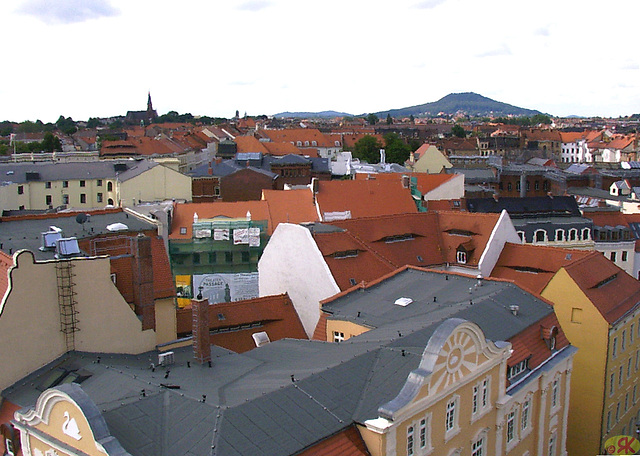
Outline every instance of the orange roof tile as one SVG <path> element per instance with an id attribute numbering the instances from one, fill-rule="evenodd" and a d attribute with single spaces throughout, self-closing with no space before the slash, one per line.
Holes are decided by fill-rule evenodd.
<path id="1" fill-rule="evenodd" d="M 260 141 L 253 136 L 237 136 L 234 140 L 237 146 L 237 153 L 258 153 L 267 154 L 269 153 L 263 142 Z"/>
<path id="2" fill-rule="evenodd" d="M 335 140 L 322 133 L 317 129 L 311 128 L 302 128 L 298 129 L 265 130 L 260 130 L 262 134 L 268 137 L 275 142 L 293 142 L 296 146 L 298 141 L 302 142 L 302 147 L 336 147 Z M 317 144 L 313 144 L 314 140 Z"/>
<path id="3" fill-rule="evenodd" d="M 591 252 L 589 255 L 563 268 L 580 288 L 608 322 L 612 325 L 640 302 L 640 282 L 632 277 L 606 258 L 599 252 Z"/>
<path id="4" fill-rule="evenodd" d="M 541 293 L 554 275 L 563 267 L 585 257 L 591 253 L 590 251 L 535 245 L 506 243 L 490 277 L 494 277 L 512 280 L 521 287 L 537 294 Z"/>
<path id="5" fill-rule="evenodd" d="M 346 180 L 344 181 L 318 181 L 317 203 L 321 213 L 351 211 L 351 218 L 367 217 L 393 214 L 410 213 L 417 213 L 417 208 L 408 188 L 404 188 L 400 181 L 376 180 L 361 181 L 357 180 Z"/>
<path id="6" fill-rule="evenodd" d="M 153 263 L 154 299 L 159 299 L 177 296 L 176 295 L 175 282 L 174 282 L 168 255 L 166 251 L 163 239 L 157 236 L 153 236 L 151 239 L 151 243 Z"/>
<path id="7" fill-rule="evenodd" d="M 8 275 L 8 271 L 13 265 L 13 257 L 9 255 L 2 251 L 0 251 L 0 300 L 5 293 L 8 287 L 9 283 Z"/>
<path id="8" fill-rule="evenodd" d="M 279 223 L 296 223 L 313 222 L 318 220 L 318 216 L 314 202 L 312 192 L 308 189 L 297 189 L 293 190 L 263 190 L 262 199 L 268 203 L 270 229 L 275 229 Z"/>
<path id="9" fill-rule="evenodd" d="M 177 203 L 174 208 L 171 232 L 168 239 L 191 239 L 194 214 L 197 214 L 200 220 L 205 219 L 209 219 L 221 216 L 231 218 L 245 218 L 248 211 L 252 214 L 252 220 L 270 220 L 268 205 L 267 201 L 240 201 L 236 202 L 218 202 L 196 203 Z M 275 227 L 268 226 L 268 231 L 270 235 Z M 185 232 L 181 234 L 181 228 L 186 228 Z"/>
<path id="10" fill-rule="evenodd" d="M 218 332 L 210 335 L 211 343 L 241 353 L 255 348 L 255 343 L 251 334 L 263 331 L 267 332 L 269 339 L 273 341 L 285 338 L 308 339 L 297 313 L 287 293 L 283 294 L 226 303 L 210 304 L 209 309 L 210 329 L 222 329 L 233 328 L 238 330 Z M 190 334 L 192 329 L 192 316 L 191 307 L 177 309 L 177 331 L 179 335 Z M 245 329 L 238 328 L 243 325 L 254 325 L 259 323 L 260 325 Z"/>
<path id="11" fill-rule="evenodd" d="M 298 456 L 371 456 L 356 426 L 352 425 L 339 433 L 328 438 L 299 453 Z"/>
<path id="12" fill-rule="evenodd" d="M 455 178 L 457 174 L 432 174 L 424 173 L 409 172 L 405 173 L 377 173 L 374 180 L 394 180 L 402 183 L 403 176 L 408 176 L 411 178 L 415 178 L 418 190 L 423 194 L 427 193 L 437 188 L 447 182 Z M 356 180 L 367 180 L 371 179 L 371 176 L 365 173 L 356 173 Z"/>

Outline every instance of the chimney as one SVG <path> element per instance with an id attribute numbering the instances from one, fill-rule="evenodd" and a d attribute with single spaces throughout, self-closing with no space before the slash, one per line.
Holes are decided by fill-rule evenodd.
<path id="1" fill-rule="evenodd" d="M 194 359 L 202 365 L 211 361 L 211 347 L 209 331 L 209 306 L 208 299 L 202 299 L 201 289 L 197 297 L 191 300 L 192 308 L 192 331 Z"/>
<path id="2" fill-rule="evenodd" d="M 221 164 L 222 162 L 222 157 L 216 157 L 215 159 L 215 163 L 217 164 Z"/>
<path id="3" fill-rule="evenodd" d="M 311 180 L 311 189 L 313 197 L 313 203 L 315 206 L 316 202 L 316 196 L 318 192 L 319 186 L 319 180 L 315 177 L 314 176 Z"/>
<path id="4" fill-rule="evenodd" d="M 386 161 L 385 149 L 380 149 L 380 164 L 383 165 L 387 162 Z"/>
<path id="5" fill-rule="evenodd" d="M 209 162 L 208 171 L 208 175 L 212 176 L 213 175 L 212 162 Z"/>
<path id="6" fill-rule="evenodd" d="M 135 241 L 136 248 L 134 258 L 133 281 L 134 301 L 136 309 L 136 313 L 142 317 L 142 330 L 155 329 L 155 311 L 153 263 L 151 240 L 152 239 L 140 232 Z"/>

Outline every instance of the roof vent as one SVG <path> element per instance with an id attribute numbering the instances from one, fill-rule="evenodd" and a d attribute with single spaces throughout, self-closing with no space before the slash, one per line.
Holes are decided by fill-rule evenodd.
<path id="1" fill-rule="evenodd" d="M 260 332 L 259 332 L 252 334 L 253 339 L 255 343 L 256 347 L 260 347 L 269 343 L 270 343 L 270 340 L 268 334 L 264 331 Z"/>
<path id="2" fill-rule="evenodd" d="M 509 308 L 513 315 L 516 316 L 518 315 L 519 309 L 519 305 L 512 304 L 514 305 L 510 305 Z"/>
<path id="3" fill-rule="evenodd" d="M 395 305 L 399 305 L 400 306 L 405 307 L 413 302 L 413 300 L 412 298 L 404 297 L 400 297 L 402 298 L 398 298 L 394 303 Z"/>
<path id="4" fill-rule="evenodd" d="M 158 355 L 158 364 L 164 366 L 166 366 L 174 364 L 175 360 L 174 353 L 173 351 L 167 351 L 169 352 L 162 353 Z"/>
<path id="5" fill-rule="evenodd" d="M 79 254 L 80 252 L 76 236 L 69 238 L 60 238 L 55 241 L 56 247 L 56 258 L 67 257 Z"/>
<path id="6" fill-rule="evenodd" d="M 62 230 L 59 228 L 54 226 L 50 226 L 48 232 L 41 232 L 41 246 L 39 250 L 43 251 L 51 249 L 55 249 L 56 245 L 56 241 L 62 238 Z"/>
<path id="7" fill-rule="evenodd" d="M 124 231 L 128 230 L 128 226 L 122 223 L 119 222 L 108 225 L 106 228 L 107 230 L 112 232 L 119 231 Z"/>

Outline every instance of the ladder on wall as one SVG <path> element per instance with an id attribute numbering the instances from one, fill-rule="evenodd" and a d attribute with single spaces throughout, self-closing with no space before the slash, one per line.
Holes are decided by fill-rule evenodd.
<path id="1" fill-rule="evenodd" d="M 66 346 L 66 350 L 70 351 L 75 349 L 75 334 L 79 329 L 77 325 L 78 321 L 77 316 L 76 303 L 73 279 L 74 275 L 73 271 L 74 265 L 71 261 L 66 260 L 56 262 L 56 268 L 60 322 L 60 331 L 64 334 Z"/>

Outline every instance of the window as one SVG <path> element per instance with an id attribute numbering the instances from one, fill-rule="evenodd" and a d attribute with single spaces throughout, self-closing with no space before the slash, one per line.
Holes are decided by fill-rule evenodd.
<path id="1" fill-rule="evenodd" d="M 556 239 L 554 239 L 558 242 L 560 242 L 564 241 L 564 230 L 559 229 L 557 230 L 556 231 Z"/>
<path id="2" fill-rule="evenodd" d="M 69 195 L 67 194 L 63 194 L 62 196 L 62 200 L 63 204 L 68 205 L 69 203 Z"/>
<path id="3" fill-rule="evenodd" d="M 506 435 L 507 443 L 509 443 L 513 441 L 515 437 L 515 411 L 511 411 L 507 416 L 507 428 Z"/>
<path id="4" fill-rule="evenodd" d="M 445 427 L 445 431 L 448 432 L 454 429 L 456 422 L 456 400 L 452 400 L 447 404 L 446 408 Z"/>
<path id="5" fill-rule="evenodd" d="M 489 399 L 489 383 L 488 379 L 484 379 L 482 383 L 482 406 L 483 408 L 487 407 Z"/>
<path id="6" fill-rule="evenodd" d="M 64 183 L 62 184 L 63 188 L 68 188 L 69 186 L 69 181 L 66 180 L 62 182 Z"/>
<path id="7" fill-rule="evenodd" d="M 47 189 L 51 189 L 52 187 L 52 183 L 49 181 L 45 183 L 45 188 Z"/>
<path id="8" fill-rule="evenodd" d="M 634 385 L 632 399 L 633 404 L 635 404 L 637 401 L 637 385 Z"/>
<path id="9" fill-rule="evenodd" d="M 484 440 L 484 435 L 477 440 L 472 443 L 472 451 L 471 456 L 484 456 L 483 448 Z"/>
<path id="10" fill-rule="evenodd" d="M 522 409 L 521 420 L 521 429 L 524 430 L 528 428 L 529 424 L 529 417 L 531 404 L 531 400 L 529 399 L 524 402 Z"/>
<path id="11" fill-rule="evenodd" d="M 507 190 L 510 191 L 511 191 L 513 187 L 511 182 L 510 181 L 507 185 Z"/>
<path id="12" fill-rule="evenodd" d="M 515 377 L 526 370 L 528 370 L 528 366 L 529 358 L 526 359 L 508 368 L 508 379 L 513 379 L 511 378 Z"/>
<path id="13" fill-rule="evenodd" d="M 420 420 L 419 429 L 419 440 L 420 438 L 419 445 L 422 450 L 423 449 L 427 448 L 429 437 L 427 433 L 427 420 L 428 419 L 424 418 Z"/>
<path id="14" fill-rule="evenodd" d="M 582 319 L 582 309 L 580 308 L 572 308 L 571 317 L 571 322 L 574 323 L 581 323 Z"/>
<path id="15" fill-rule="evenodd" d="M 195 252 L 192 254 L 192 258 L 193 264 L 200 264 L 200 253 Z"/>
<path id="16" fill-rule="evenodd" d="M 51 206 L 52 204 L 52 196 L 50 195 L 46 195 L 45 200 L 46 198 L 46 204 L 47 206 Z"/>
<path id="17" fill-rule="evenodd" d="M 520 238 L 521 242 L 524 243 L 525 243 L 525 233 L 522 231 L 518 231 L 517 233 Z"/>
<path id="18" fill-rule="evenodd" d="M 187 234 L 187 228 L 185 227 L 180 227 L 180 234 L 183 235 Z"/>
<path id="19" fill-rule="evenodd" d="M 621 340 L 621 352 L 623 352 L 625 350 L 626 346 L 626 330 L 624 330 L 622 331 Z"/>
<path id="20" fill-rule="evenodd" d="M 407 429 L 407 455 L 409 456 L 413 456 L 414 454 L 414 430 L 413 426 L 409 426 Z"/>
<path id="21" fill-rule="evenodd" d="M 215 264 L 217 259 L 217 255 L 216 252 L 209 252 L 208 255 L 208 260 L 209 264 Z"/>
<path id="22" fill-rule="evenodd" d="M 100 187 L 103 186 L 103 182 L 102 179 L 98 179 L 96 182 L 96 185 Z"/>
<path id="23" fill-rule="evenodd" d="M 518 180 L 516 183 L 516 191 L 520 191 L 521 185 L 520 187 L 520 183 Z"/>
<path id="24" fill-rule="evenodd" d="M 628 259 L 628 253 L 627 251 L 623 251 L 621 254 L 621 261 L 625 261 L 625 263 Z"/>
<path id="25" fill-rule="evenodd" d="M 618 385 L 621 386 L 622 386 L 623 380 L 623 368 L 622 364 L 619 368 L 619 372 Z"/>
<path id="26" fill-rule="evenodd" d="M 17 193 L 20 195 L 24 193 L 24 187 L 21 185 L 17 187 Z"/>
<path id="27" fill-rule="evenodd" d="M 573 228 L 569 230 L 569 240 L 572 241 L 576 241 L 577 239 L 577 229 Z"/>
<path id="28" fill-rule="evenodd" d="M 219 186 L 215 186 L 214 189 L 214 194 L 215 196 L 219 196 L 220 194 L 220 188 Z"/>
<path id="29" fill-rule="evenodd" d="M 611 373 L 610 375 L 610 379 L 609 394 L 611 396 L 613 395 L 615 388 L 615 373 Z"/>
<path id="30" fill-rule="evenodd" d="M 540 189 L 539 181 L 536 180 L 534 183 L 534 187 L 536 191 Z"/>
<path id="31" fill-rule="evenodd" d="M 611 252 L 610 257 L 611 261 L 614 262 L 616 261 L 616 252 Z"/>
<path id="32" fill-rule="evenodd" d="M 467 260 L 467 256 L 466 252 L 462 251 L 457 251 L 456 258 L 457 262 L 462 264 L 466 264 Z"/>
<path id="33" fill-rule="evenodd" d="M 103 201 L 103 193 L 98 192 L 96 196 L 96 200 L 98 203 L 102 203 Z"/>
<path id="34" fill-rule="evenodd" d="M 615 416 L 616 424 L 619 420 L 620 414 L 620 405 L 619 401 L 616 405 L 616 411 Z"/>
<path id="35" fill-rule="evenodd" d="M 548 452 L 548 456 L 554 456 L 556 453 L 556 438 L 555 434 L 552 434 L 549 440 Z"/>
<path id="36" fill-rule="evenodd" d="M 15 454 L 15 452 L 12 440 L 11 440 L 7 438 L 5 441 L 6 455 L 9 456 L 14 456 Z"/>
<path id="37" fill-rule="evenodd" d="M 84 180 L 80 180 L 79 182 L 79 186 L 81 187 L 85 187 L 86 185 L 86 181 Z"/>
<path id="38" fill-rule="evenodd" d="M 635 363 L 634 370 L 637 372 L 639 366 L 640 358 L 640 350 L 637 350 L 636 352 Z"/>
<path id="39" fill-rule="evenodd" d="M 233 259 L 233 255 L 232 252 L 227 251 L 226 253 L 225 251 L 225 262 L 228 263 L 232 263 Z"/>
<path id="40" fill-rule="evenodd" d="M 627 379 L 629 379 L 631 375 L 631 369 L 632 361 L 631 356 L 628 360 L 627 367 L 627 376 L 626 374 Z"/>
<path id="41" fill-rule="evenodd" d="M 617 338 L 614 338 L 613 342 L 612 353 L 613 358 L 615 358 L 617 355 L 617 346 L 618 342 Z"/>
<path id="42" fill-rule="evenodd" d="M 627 411 L 629 407 L 629 394 L 628 391 L 625 395 L 624 412 L 626 412 Z M 624 432 L 623 433 L 624 435 Z"/>
<path id="43" fill-rule="evenodd" d="M 559 383 L 558 379 L 553 380 L 552 389 L 552 393 L 551 406 L 555 408 L 558 404 L 558 397 Z"/>
<path id="44" fill-rule="evenodd" d="M 472 414 L 473 414 L 477 413 L 478 409 L 478 403 L 479 387 L 480 386 L 476 385 L 473 387 L 472 404 Z"/>
<path id="45" fill-rule="evenodd" d="M 589 240 L 590 238 L 590 232 L 589 228 L 583 228 L 582 231 L 582 240 Z"/>
<path id="46" fill-rule="evenodd" d="M 80 202 L 81 204 L 85 204 L 86 202 L 86 194 L 82 193 L 84 194 L 80 194 Z"/>
<path id="47" fill-rule="evenodd" d="M 612 426 L 611 419 L 611 411 L 609 410 L 607 414 L 607 431 L 610 431 L 611 429 L 611 424 Z"/>
<path id="48" fill-rule="evenodd" d="M 107 185 L 107 190 L 108 192 L 112 192 L 113 190 L 113 184 L 112 182 L 108 182 Z"/>
<path id="49" fill-rule="evenodd" d="M 345 340 L 345 336 L 343 332 L 335 331 L 333 331 L 333 341 L 336 342 L 340 342 Z"/>
<path id="50" fill-rule="evenodd" d="M 241 252 L 242 258 L 242 262 L 245 263 L 249 263 L 250 259 L 250 252 L 246 251 L 242 251 L 244 252 Z"/>
<path id="51" fill-rule="evenodd" d="M 630 326 L 629 339 L 631 344 L 632 342 L 633 344 L 634 336 L 634 326 L 633 322 Z"/>
<path id="52" fill-rule="evenodd" d="M 536 230 L 534 237 L 535 242 L 545 242 L 546 240 L 546 231 L 542 230 Z"/>

